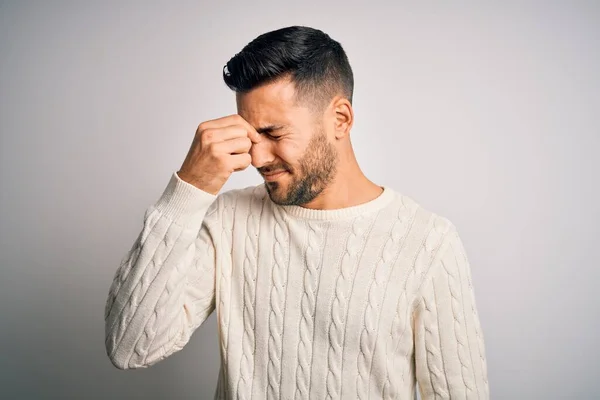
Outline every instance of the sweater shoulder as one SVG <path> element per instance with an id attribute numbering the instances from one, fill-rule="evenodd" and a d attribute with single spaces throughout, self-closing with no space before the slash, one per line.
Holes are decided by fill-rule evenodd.
<path id="1" fill-rule="evenodd" d="M 449 246 L 450 241 L 457 235 L 456 226 L 450 218 L 433 208 L 426 206 L 419 200 L 405 194 L 396 193 L 397 200 L 410 210 L 411 221 L 408 235 L 414 240 L 421 245 L 415 247 L 410 255 L 415 261 L 414 267 L 422 272 L 421 278 L 417 287 L 423 288 L 423 283 L 440 270 L 438 261 Z"/>
<path id="2" fill-rule="evenodd" d="M 411 220 L 408 235 L 412 237 L 424 245 L 420 248 L 415 250 L 423 255 L 428 254 L 426 259 L 433 257 L 441 251 L 448 240 L 456 231 L 456 227 L 452 220 L 437 210 L 426 205 L 417 198 L 400 192 L 394 191 L 396 204 L 401 204 L 400 208 L 409 211 L 404 215 Z"/>
<path id="3" fill-rule="evenodd" d="M 218 197 L 222 207 L 233 210 L 238 206 L 244 206 L 256 201 L 264 201 L 267 194 L 263 183 L 258 185 L 248 186 L 241 188 L 230 189 L 221 193 Z"/>
<path id="4" fill-rule="evenodd" d="M 396 202 L 402 204 L 403 207 L 409 210 L 411 215 L 415 218 L 415 222 L 417 226 L 425 230 L 434 229 L 439 232 L 447 232 L 455 227 L 452 221 L 447 216 L 442 214 L 436 210 L 425 205 L 419 199 L 409 195 L 393 190 Z"/>

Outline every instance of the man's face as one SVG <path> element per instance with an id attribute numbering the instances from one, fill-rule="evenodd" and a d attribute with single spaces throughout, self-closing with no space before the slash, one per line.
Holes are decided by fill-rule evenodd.
<path id="1" fill-rule="evenodd" d="M 309 109 L 295 103 L 293 82 L 286 79 L 254 89 L 248 93 L 236 95 L 238 113 L 252 125 L 264 137 L 261 142 L 253 145 L 251 150 L 252 164 L 264 178 L 267 191 L 272 201 L 281 205 L 303 205 L 312 201 L 332 182 L 337 170 L 338 152 L 330 140 L 322 115 L 316 115 Z"/>

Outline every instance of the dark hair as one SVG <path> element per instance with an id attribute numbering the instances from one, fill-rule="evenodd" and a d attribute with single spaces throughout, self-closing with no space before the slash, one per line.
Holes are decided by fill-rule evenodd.
<path id="1" fill-rule="evenodd" d="M 340 43 L 332 39 L 325 33 L 320 30 L 304 26 L 289 26 L 262 34 L 250 42 L 238 53 L 227 62 L 223 69 L 223 78 L 227 86 L 236 92 L 244 93 L 263 84 L 269 83 L 284 77 L 291 77 L 296 89 L 296 101 L 307 104 L 314 109 L 321 109 L 337 94 L 343 95 L 352 103 L 353 88 L 354 84 L 352 70 L 345 52 Z"/>

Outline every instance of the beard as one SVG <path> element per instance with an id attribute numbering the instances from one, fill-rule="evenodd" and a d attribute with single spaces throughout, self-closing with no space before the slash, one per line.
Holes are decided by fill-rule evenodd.
<path id="1" fill-rule="evenodd" d="M 277 170 L 281 169 L 289 172 L 290 179 L 287 188 L 279 182 L 265 182 L 266 189 L 272 201 L 279 205 L 291 205 L 300 206 L 308 203 L 315 199 L 332 181 L 336 174 L 338 157 L 337 151 L 333 145 L 329 143 L 326 136 L 322 130 L 312 137 L 303 156 L 299 161 L 297 171 L 287 166 L 283 165 L 277 168 L 269 168 L 269 170 Z"/>

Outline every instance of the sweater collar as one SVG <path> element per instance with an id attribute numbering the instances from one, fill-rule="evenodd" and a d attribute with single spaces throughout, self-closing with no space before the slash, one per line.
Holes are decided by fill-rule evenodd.
<path id="1" fill-rule="evenodd" d="M 380 210 L 388 205 L 392 200 L 394 196 L 393 190 L 386 186 L 379 186 L 384 190 L 379 196 L 367 202 L 353 206 L 337 209 L 311 209 L 295 205 L 277 205 L 273 203 L 276 207 L 280 207 L 288 216 L 300 219 L 319 220 L 326 221 L 349 219 Z"/>

